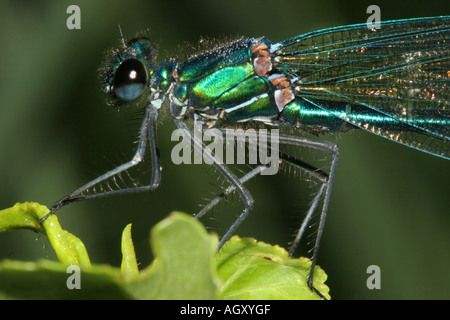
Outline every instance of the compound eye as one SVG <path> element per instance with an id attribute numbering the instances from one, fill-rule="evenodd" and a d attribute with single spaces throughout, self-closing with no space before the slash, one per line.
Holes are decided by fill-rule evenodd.
<path id="1" fill-rule="evenodd" d="M 136 59 L 129 59 L 124 61 L 120 64 L 115 72 L 114 77 L 113 86 L 115 95 L 122 100 L 126 101 L 130 101 L 135 99 L 139 97 L 145 90 L 147 85 L 147 71 L 143 63 Z"/>

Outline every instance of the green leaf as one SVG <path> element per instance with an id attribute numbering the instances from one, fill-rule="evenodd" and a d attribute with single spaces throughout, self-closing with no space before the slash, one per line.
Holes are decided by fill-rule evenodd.
<path id="1" fill-rule="evenodd" d="M 291 259 L 286 250 L 278 246 L 273 246 L 247 238 L 241 239 L 236 236 L 225 244 L 224 248 L 217 254 L 217 267 L 219 276 L 223 282 L 219 298 L 226 299 L 299 299 L 305 300 L 316 299 L 321 298 L 307 287 L 307 281 L 312 261 L 306 258 Z M 324 283 L 327 277 L 320 267 L 316 266 L 313 281 L 314 287 L 330 300 L 329 289 Z"/>
<path id="2" fill-rule="evenodd" d="M 135 276 L 139 273 L 138 266 L 134 249 L 131 233 L 131 224 L 128 224 L 123 231 L 122 236 L 121 248 L 122 254 L 121 273 L 126 276 L 129 277 Z"/>
<path id="3" fill-rule="evenodd" d="M 45 233 L 43 226 L 39 223 L 39 214 L 45 214 L 50 211 L 48 208 L 37 203 L 29 202 L 23 203 L 16 203 L 13 207 L 5 209 L 0 211 L 0 232 L 10 231 L 16 229 L 30 229 L 38 232 Z"/>
<path id="4" fill-rule="evenodd" d="M 218 291 L 219 280 L 216 274 L 214 257 L 218 241 L 217 237 L 209 234 L 200 222 L 192 217 L 181 213 L 175 212 L 152 228 L 151 237 L 152 248 L 156 257 L 151 266 L 141 272 L 139 280 L 132 281 L 127 286 L 127 290 L 141 299 L 216 299 Z"/>
<path id="5" fill-rule="evenodd" d="M 39 220 L 51 211 L 45 206 L 31 202 L 17 203 L 12 207 L 0 211 L 0 231 L 10 231 L 16 229 L 25 228 L 33 230 L 47 235 L 49 241 L 57 256 L 59 261 L 65 265 L 69 265 L 73 264 L 82 266 L 90 264 L 89 258 L 82 242 L 77 237 L 62 229 L 56 216 L 51 214 L 44 222 L 40 223 Z"/>
<path id="6" fill-rule="evenodd" d="M 36 262 L 23 262 L 7 260 L 0 262 L 0 298 L 7 299 L 216 299 L 220 282 L 216 274 L 214 256 L 218 240 L 216 236 L 209 235 L 200 222 L 185 214 L 174 213 L 156 225 L 151 232 L 151 244 L 156 257 L 153 263 L 138 274 L 133 273 L 131 277 L 128 271 L 134 270 L 134 251 L 131 240 L 130 225 L 126 227 L 123 233 L 124 270 L 125 276 L 119 269 L 106 266 L 82 266 L 80 275 L 81 289 L 68 289 L 66 281 L 72 274 L 66 272 L 67 268 L 66 264 L 44 260 Z M 72 247 L 68 241 L 67 246 Z"/>
<path id="7" fill-rule="evenodd" d="M 91 265 L 89 257 L 86 249 L 82 241 L 78 238 L 72 234 L 67 231 L 64 231 L 65 239 L 66 242 L 64 244 L 69 246 L 67 251 L 71 253 L 70 260 L 63 258 L 65 260 L 59 260 L 64 264 L 75 264 L 81 266 L 89 266 Z M 50 241 L 51 244 L 57 242 L 58 244 L 58 250 L 65 252 L 65 246 L 63 249 L 61 244 L 57 241 L 53 240 L 54 241 Z M 58 258 L 64 254 L 60 252 L 59 256 L 57 253 Z M 74 256 L 72 259 L 72 255 Z"/>
<path id="8" fill-rule="evenodd" d="M 156 258 L 150 266 L 139 272 L 131 236 L 131 224 L 126 226 L 122 235 L 122 251 L 123 257 L 121 268 L 106 266 L 91 265 L 85 248 L 81 240 L 61 228 L 56 216 L 50 216 L 41 225 L 38 220 L 50 211 L 46 208 L 35 203 L 25 203 L 0 211 L 0 230 L 7 231 L 18 228 L 27 228 L 44 233 L 48 236 L 60 262 L 45 261 L 23 262 L 7 260 L 0 262 L 0 298 L 9 299 L 203 299 L 319 299 L 306 285 L 311 263 L 307 258 L 291 259 L 282 247 L 273 246 L 247 238 L 233 237 L 218 254 L 215 253 L 218 243 L 217 236 L 209 234 L 199 221 L 188 215 L 175 212 L 155 226 L 151 231 L 151 246 Z M 81 290 L 67 288 L 67 282 L 72 275 L 66 267 L 71 264 L 80 265 Z M 328 288 L 324 283 L 327 275 L 317 265 L 314 277 L 314 285 L 324 296 L 329 298 Z"/>
<path id="9" fill-rule="evenodd" d="M 67 286 L 67 282 L 72 274 L 66 272 L 68 267 L 58 262 L 46 260 L 42 260 L 35 262 L 28 262 L 5 260 L 0 263 L 0 299 L 38 299 L 42 300 L 55 299 L 131 299 L 130 295 L 123 290 L 120 280 L 120 273 L 118 269 L 107 266 L 94 266 L 82 268 L 80 276 L 81 289 L 74 289 L 70 290 Z"/>

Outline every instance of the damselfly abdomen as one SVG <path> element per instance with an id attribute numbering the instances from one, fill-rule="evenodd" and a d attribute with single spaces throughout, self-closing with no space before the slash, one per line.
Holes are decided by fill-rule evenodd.
<path id="1" fill-rule="evenodd" d="M 450 17 L 433 17 L 382 22 L 379 29 L 370 29 L 364 24 L 333 28 L 310 33 L 274 44 L 264 37 L 241 39 L 197 55 L 183 62 L 173 60 L 156 64 L 156 48 L 151 40 L 140 37 L 131 40 L 110 55 L 110 60 L 103 69 L 104 90 L 110 97 L 109 104 L 115 107 L 140 99 L 147 99 L 136 153 L 131 160 L 104 174 L 64 197 L 52 207 L 51 213 L 72 202 L 113 195 L 154 190 L 159 186 L 161 178 L 156 130 L 158 113 L 168 97 L 170 112 L 176 126 L 224 177 L 231 184 L 223 193 L 204 208 L 197 216 L 201 217 L 227 194 L 237 192 L 244 204 L 244 210 L 222 238 L 219 246 L 229 239 L 251 210 L 254 202 L 244 183 L 268 169 L 267 163 L 258 165 L 245 175 L 236 176 L 216 154 L 205 152 L 206 146 L 184 122 L 188 119 L 199 121 L 203 130 L 213 128 L 224 130 L 229 126 L 258 123 L 273 128 L 295 128 L 317 134 L 344 132 L 353 129 L 362 129 L 388 139 L 445 159 L 450 159 L 449 140 L 450 121 L 448 84 L 450 75 Z M 332 160 L 328 174 L 282 152 L 278 153 L 280 160 L 309 172 L 320 181 L 321 185 L 291 248 L 291 254 L 299 242 L 313 212 L 320 209 L 320 219 L 313 252 L 311 272 L 308 283 L 312 290 L 312 278 L 336 170 L 339 152 L 334 143 L 280 134 L 279 143 L 320 150 L 331 154 Z M 152 178 L 148 185 L 98 192 L 88 192 L 100 183 L 124 172 L 141 162 L 148 149 L 152 160 Z"/>

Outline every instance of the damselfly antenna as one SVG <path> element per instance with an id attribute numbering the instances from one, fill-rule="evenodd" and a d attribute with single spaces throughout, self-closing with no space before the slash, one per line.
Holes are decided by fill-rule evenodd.
<path id="1" fill-rule="evenodd" d="M 119 31 L 123 45 L 123 48 L 126 48 L 126 44 L 125 39 L 123 35 L 123 34 L 120 24 L 118 24 Z"/>

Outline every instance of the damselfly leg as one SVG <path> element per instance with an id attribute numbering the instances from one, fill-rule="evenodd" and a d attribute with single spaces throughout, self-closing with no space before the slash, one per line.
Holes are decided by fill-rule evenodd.
<path id="1" fill-rule="evenodd" d="M 314 243 L 313 252 L 311 259 L 312 263 L 308 280 L 308 287 L 324 299 L 323 295 L 313 286 L 314 270 L 317 262 L 318 252 L 327 212 L 336 171 L 339 153 L 337 145 L 329 142 L 298 137 L 294 136 L 279 135 L 280 144 L 291 145 L 298 147 L 306 147 L 311 149 L 318 150 L 331 154 L 332 157 L 329 174 L 301 160 L 296 157 L 280 151 L 279 156 L 281 161 L 286 164 L 297 168 L 307 173 L 322 183 L 313 200 L 289 250 L 289 255 L 293 256 L 295 250 L 299 244 L 305 231 L 311 220 L 312 215 L 317 209 L 323 197 L 322 208 L 320 214 L 319 223 Z M 236 190 L 236 185 L 232 184 L 220 194 L 206 205 L 195 217 L 200 219 L 229 194 Z M 239 179 L 239 184 L 243 184 L 260 174 L 267 169 L 267 165 L 258 165 Z M 246 214 L 242 220 L 242 214 L 233 224 L 229 230 L 236 230 L 248 213 L 247 211 Z M 221 244 L 226 242 L 232 233 L 228 232 L 222 239 Z"/>
<path id="2" fill-rule="evenodd" d="M 205 157 L 205 161 L 212 163 L 215 167 L 226 180 L 232 184 L 242 200 L 244 204 L 244 209 L 242 212 L 233 224 L 227 231 L 220 241 L 219 243 L 218 250 L 222 247 L 227 240 L 231 237 L 237 228 L 245 219 L 247 217 L 253 206 L 254 202 L 253 198 L 250 193 L 245 187 L 238 177 L 219 159 L 209 152 L 203 152 L 206 147 L 201 140 L 197 138 L 194 134 L 182 120 L 174 119 L 176 126 L 192 141 L 193 147 L 200 151 Z"/>
<path id="3" fill-rule="evenodd" d="M 131 160 L 109 171 L 86 184 L 64 197 L 51 207 L 50 211 L 47 215 L 40 219 L 40 223 L 45 220 L 50 216 L 64 206 L 70 203 L 120 194 L 135 193 L 149 191 L 156 189 L 160 185 L 161 177 L 161 172 L 157 136 L 157 125 L 158 109 L 150 103 L 146 108 L 140 130 L 138 145 L 135 154 Z M 152 166 L 152 175 L 150 183 L 147 185 L 124 188 L 120 189 L 87 194 L 83 194 L 91 188 L 137 165 L 143 161 L 147 148 L 147 143 L 150 150 Z"/>

